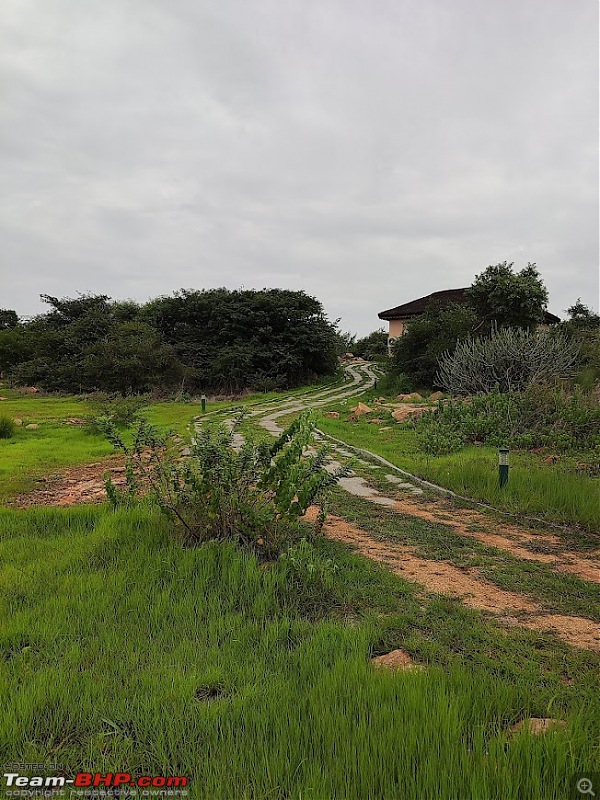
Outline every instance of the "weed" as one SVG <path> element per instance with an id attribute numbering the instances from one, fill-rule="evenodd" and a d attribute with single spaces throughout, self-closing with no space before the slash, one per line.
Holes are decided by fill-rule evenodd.
<path id="1" fill-rule="evenodd" d="M 13 437 L 15 429 L 15 424 L 11 418 L 6 416 L 0 416 L 0 439 L 8 439 Z"/>

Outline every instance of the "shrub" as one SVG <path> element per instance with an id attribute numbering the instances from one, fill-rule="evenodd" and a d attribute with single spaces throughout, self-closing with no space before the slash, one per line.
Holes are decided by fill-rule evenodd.
<path id="1" fill-rule="evenodd" d="M 130 427 L 140 420 L 140 412 L 148 404 L 145 398 L 131 395 L 126 397 L 100 397 L 90 402 L 96 413 L 88 421 L 88 426 L 91 432 L 104 434 L 111 425 L 121 428 L 126 428 Z"/>
<path id="2" fill-rule="evenodd" d="M 456 451 L 466 444 L 479 442 L 494 446 L 510 445 L 521 448 L 550 447 L 558 451 L 593 450 L 600 448 L 600 406 L 596 398 L 578 389 L 572 392 L 559 388 L 533 386 L 523 392 L 504 393 L 494 392 L 473 397 L 469 402 L 459 401 L 440 403 L 436 410 L 408 423 L 415 428 L 421 448 L 426 452 L 438 454 Z"/>
<path id="3" fill-rule="evenodd" d="M 489 337 L 470 338 L 457 344 L 453 353 L 447 352 L 439 359 L 436 383 L 453 394 L 471 394 L 496 391 L 505 392 L 524 389 L 532 385 L 547 383 L 566 378 L 574 374 L 578 353 L 578 347 L 560 334 L 537 332 L 517 328 L 493 329 Z"/>
<path id="4" fill-rule="evenodd" d="M 7 439 L 11 438 L 14 434 L 15 429 L 15 425 L 13 421 L 9 417 L 5 416 L 0 416 L 0 439 Z"/>
<path id="5" fill-rule="evenodd" d="M 107 434 L 112 443 L 127 455 L 126 489 L 122 493 L 107 479 L 107 491 L 113 503 L 128 501 L 145 486 L 163 511 L 172 518 L 186 543 L 198 544 L 208 540 L 232 541 L 249 547 L 264 556 L 271 556 L 301 537 L 302 529 L 298 521 L 310 505 L 322 499 L 328 490 L 346 471 L 329 472 L 324 468 L 330 449 L 325 445 L 315 450 L 309 448 L 314 442 L 314 421 L 307 413 L 300 415 L 273 444 L 248 440 L 237 450 L 232 445 L 243 416 L 239 416 L 230 428 L 221 423 L 211 422 L 205 424 L 190 445 L 190 457 L 182 457 L 181 441 L 171 435 L 161 435 L 143 419 L 138 423 L 132 447 L 125 446 L 115 425 L 107 426 Z M 323 506 L 314 530 L 319 531 L 325 518 Z"/>

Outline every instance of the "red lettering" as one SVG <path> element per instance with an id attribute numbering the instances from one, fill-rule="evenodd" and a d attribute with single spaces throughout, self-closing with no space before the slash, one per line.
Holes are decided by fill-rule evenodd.
<path id="1" fill-rule="evenodd" d="M 187 784 L 187 778 L 183 776 L 181 777 L 172 777 L 168 778 L 167 782 L 167 786 L 171 787 L 174 786 L 176 787 L 181 786 L 185 787 Z"/>
<path id="2" fill-rule="evenodd" d="M 97 772 L 94 776 L 93 786 L 97 786 L 103 784 L 106 786 L 112 786 L 113 773 L 108 773 L 104 776 Z"/>
<path id="3" fill-rule="evenodd" d="M 130 783 L 131 779 L 131 775 L 128 773 L 116 773 L 114 777 L 113 786 L 117 787 L 122 784 L 126 784 Z"/>
<path id="4" fill-rule="evenodd" d="M 75 778 L 74 786 L 79 787 L 84 787 L 91 786 L 93 777 L 91 773 L 78 773 Z"/>
<path id="5" fill-rule="evenodd" d="M 166 778 L 158 776 L 152 779 L 152 786 L 155 787 L 161 787 L 165 786 L 166 782 Z"/>
<path id="6" fill-rule="evenodd" d="M 150 776 L 143 776 L 138 779 L 137 784 L 142 787 L 147 787 L 151 786 L 151 780 L 152 780 Z"/>

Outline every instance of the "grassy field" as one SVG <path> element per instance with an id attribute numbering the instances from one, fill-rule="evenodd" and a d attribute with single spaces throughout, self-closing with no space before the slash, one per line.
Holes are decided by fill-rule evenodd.
<path id="1" fill-rule="evenodd" d="M 547 520 L 567 524 L 576 524 L 593 531 L 600 531 L 600 479 L 573 472 L 568 459 L 556 464 L 547 464 L 539 457 L 526 452 L 513 451 L 510 455 L 511 464 L 509 484 L 501 490 L 498 484 L 498 450 L 490 447 L 467 447 L 457 453 L 440 456 L 428 456 L 419 450 L 414 430 L 392 422 L 385 425 L 389 430 L 381 430 L 381 426 L 369 423 L 364 417 L 348 423 L 349 403 L 333 405 L 327 409 L 340 412 L 340 419 L 327 418 L 322 411 L 317 423 L 323 431 L 352 445 L 366 449 L 381 456 L 402 469 L 470 498 L 510 512 L 536 515 Z"/>
<path id="2" fill-rule="evenodd" d="M 188 775 L 191 798 L 321 800 L 456 798 L 549 800 L 568 797 L 576 774 L 597 763 L 598 749 L 594 733 L 600 713 L 599 656 L 570 649 L 550 637 L 518 629 L 502 629 L 482 615 L 451 601 L 427 594 L 330 541 L 318 541 L 315 559 L 331 558 L 337 566 L 327 593 L 315 593 L 308 577 L 291 582 L 284 562 L 262 565 L 241 551 L 216 543 L 185 551 L 170 537 L 165 519 L 148 507 L 116 512 L 103 508 L 0 510 L 0 697 L 0 750 L 5 760 L 60 763 L 68 775 L 80 770 Z M 402 645 L 425 670 L 400 673 L 374 671 L 368 658 Z M 541 737 L 510 733 L 511 724 L 528 717 L 561 717 L 567 727 Z"/>

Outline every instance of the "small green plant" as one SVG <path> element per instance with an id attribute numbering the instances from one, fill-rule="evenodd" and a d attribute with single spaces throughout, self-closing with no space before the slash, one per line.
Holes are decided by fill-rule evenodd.
<path id="1" fill-rule="evenodd" d="M 318 503 L 340 476 L 347 474 L 344 468 L 331 473 L 324 469 L 330 449 L 326 444 L 314 449 L 314 422 L 311 415 L 303 413 L 272 443 L 245 441 L 239 449 L 234 448 L 234 437 L 244 416 L 240 414 L 230 427 L 213 421 L 205 424 L 189 446 L 189 456 L 183 455 L 181 441 L 172 435 L 162 435 L 144 420 L 138 422 L 132 446 L 125 445 L 116 426 L 106 423 L 106 434 L 115 447 L 125 453 L 127 458 L 126 489 L 121 491 L 107 478 L 107 494 L 114 505 L 129 503 L 145 486 L 163 511 L 172 517 L 187 544 L 198 544 L 208 540 L 231 541 L 250 547 L 262 556 L 270 557 L 301 537 L 299 519 L 313 503 Z M 322 525 L 324 513 L 320 513 L 315 528 L 317 532 Z"/>
<path id="2" fill-rule="evenodd" d="M 112 425 L 122 428 L 130 427 L 139 421 L 141 411 L 147 404 L 147 400 L 139 396 L 128 396 L 126 397 L 105 397 L 90 401 L 96 413 L 88 421 L 88 429 L 93 433 L 106 433 L 107 428 Z"/>
<path id="3" fill-rule="evenodd" d="M 337 564 L 330 558 L 323 556 L 306 538 L 302 538 L 298 543 L 293 545 L 279 557 L 285 569 L 285 591 L 287 600 L 295 607 L 305 615 L 313 619 L 324 615 L 335 603 L 335 575 L 338 569 Z"/>
<path id="4" fill-rule="evenodd" d="M 6 416 L 0 416 L 0 439 L 7 439 L 11 438 L 14 434 L 15 429 L 15 425 L 12 419 Z"/>

